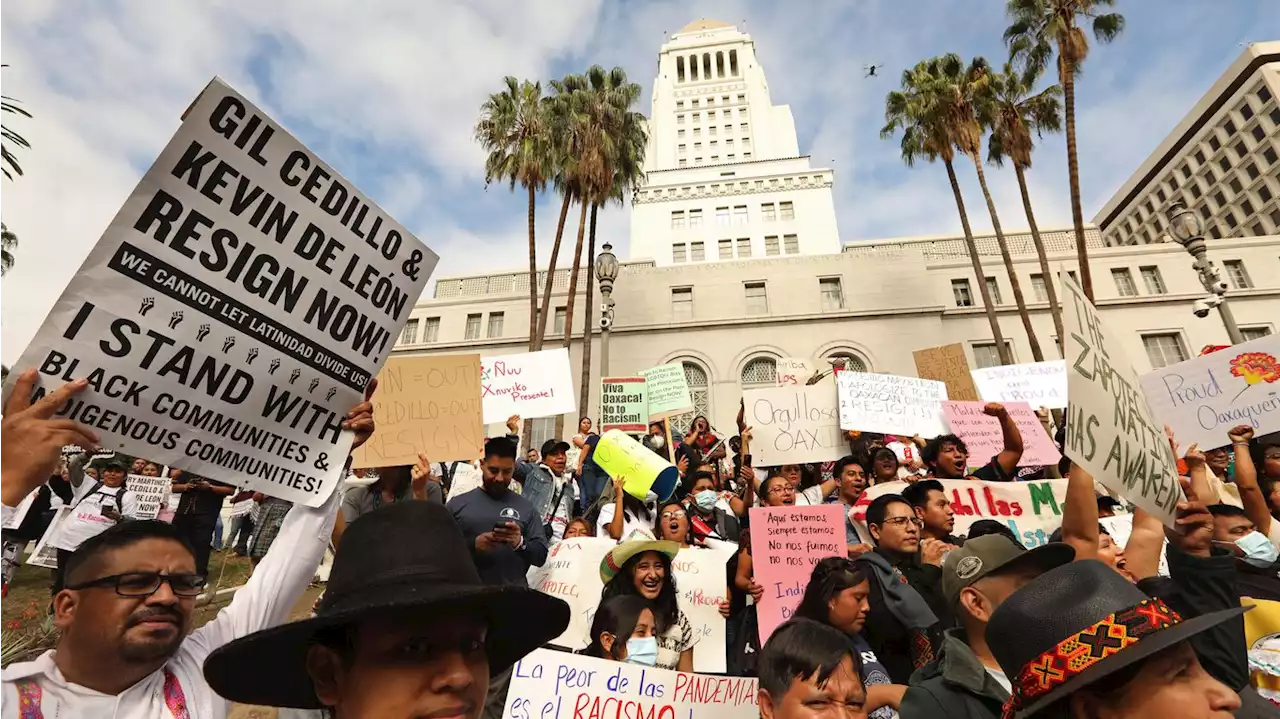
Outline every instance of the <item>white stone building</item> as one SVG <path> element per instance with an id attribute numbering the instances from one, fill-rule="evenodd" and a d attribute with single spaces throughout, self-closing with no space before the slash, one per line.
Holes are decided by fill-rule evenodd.
<path id="1" fill-rule="evenodd" d="M 624 376 L 664 362 L 683 362 L 698 407 L 720 431 L 730 433 L 743 388 L 773 385 L 775 360 L 790 356 L 820 360 L 841 354 L 869 371 L 914 375 L 913 349 L 963 342 L 973 367 L 998 364 L 996 350 L 961 236 L 896 239 L 840 245 L 830 190 L 832 171 L 812 168 L 798 152 L 790 110 L 772 104 L 749 37 L 722 23 L 698 21 L 679 31 L 661 50 L 650 129 L 649 179 L 633 204 L 630 259 L 624 259 L 612 296 L 617 303 L 607 374 Z M 1191 314 L 1191 303 L 1205 294 L 1182 247 L 1169 243 L 1105 247 L 1097 227 L 1088 228 L 1098 305 L 1139 370 L 1188 359 L 1206 345 L 1228 343 L 1216 313 L 1200 320 Z M 438 279 L 433 297 L 416 304 L 396 354 L 458 353 L 505 354 L 528 350 L 528 273 L 515 267 L 509 272 Z M 1211 257 L 1223 265 L 1233 285 L 1227 296 L 1246 336 L 1274 333 L 1280 313 L 1280 232 L 1269 236 L 1224 238 L 1210 242 Z M 1060 358 L 1040 269 L 1027 232 L 1007 235 L 1045 358 Z M 993 236 L 975 238 L 1003 330 L 1017 362 L 1034 361 Z M 718 144 L 720 159 L 710 162 L 710 117 L 691 118 L 712 108 L 733 115 L 737 157 Z M 1074 233 L 1067 227 L 1042 232 L 1054 272 L 1076 270 Z M 562 269 L 554 277 L 547 348 L 561 346 L 569 271 Z M 587 273 L 584 267 L 572 322 L 571 362 L 580 368 Z M 598 415 L 600 333 L 592 307 L 590 340 L 593 344 L 588 415 Z M 554 417 L 535 421 L 534 440 L 551 437 Z M 792 252 L 768 239 L 798 236 Z M 701 128 L 702 155 L 694 155 L 692 129 Z M 750 137 L 753 157 L 743 158 L 741 139 Z M 690 212 L 701 212 L 702 224 L 690 227 Z M 736 118 L 741 109 L 747 110 L 747 131 Z M 727 222 L 717 222 L 718 208 L 728 208 Z M 783 203 L 790 203 L 794 214 L 782 216 Z M 745 207 L 745 221 L 736 220 L 738 207 Z"/>

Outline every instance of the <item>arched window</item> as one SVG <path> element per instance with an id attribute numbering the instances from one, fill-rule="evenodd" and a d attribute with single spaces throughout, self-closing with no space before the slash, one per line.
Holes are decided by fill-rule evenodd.
<path id="1" fill-rule="evenodd" d="M 741 384 L 743 388 L 774 387 L 777 382 L 777 369 L 776 360 L 771 357 L 764 356 L 752 359 L 744 365 L 741 375 Z"/>
<path id="2" fill-rule="evenodd" d="M 869 372 L 868 364 L 864 358 L 854 352 L 846 350 L 837 350 L 828 353 L 827 360 L 834 360 L 841 359 L 845 360 L 845 367 L 848 371 L 863 372 Z"/>
<path id="3" fill-rule="evenodd" d="M 687 431 L 694 418 L 699 415 L 703 415 L 709 418 L 711 413 L 708 374 L 702 366 L 690 360 L 683 360 L 682 363 L 693 406 L 693 411 L 670 418 L 671 426 L 683 433 Z"/>

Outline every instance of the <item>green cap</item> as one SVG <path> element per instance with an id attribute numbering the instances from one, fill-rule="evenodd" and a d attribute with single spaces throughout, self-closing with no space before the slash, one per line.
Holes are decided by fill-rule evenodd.
<path id="1" fill-rule="evenodd" d="M 1001 534 L 990 534 L 967 540 L 962 546 L 948 553 L 942 567 L 942 590 L 948 604 L 955 604 L 958 600 L 961 590 L 994 573 L 1028 567 L 1038 568 L 1042 572 L 1072 561 L 1075 555 L 1075 549 L 1064 543 L 1051 543 L 1029 550 Z"/>

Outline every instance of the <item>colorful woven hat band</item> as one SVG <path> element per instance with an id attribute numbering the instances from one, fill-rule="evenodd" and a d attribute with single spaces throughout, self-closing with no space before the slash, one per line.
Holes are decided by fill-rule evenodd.
<path id="1" fill-rule="evenodd" d="M 1012 719 L 1018 711 L 1100 662 L 1122 651 L 1145 637 L 1176 625 L 1184 621 L 1177 613 L 1157 598 L 1149 598 L 1132 607 L 1115 613 L 1065 639 L 1024 666 L 1013 685 L 1013 692 L 1003 708 L 1003 719 Z"/>

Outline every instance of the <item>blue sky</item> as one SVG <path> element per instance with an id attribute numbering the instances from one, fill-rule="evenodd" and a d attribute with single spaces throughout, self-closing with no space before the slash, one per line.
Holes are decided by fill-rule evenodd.
<path id="1" fill-rule="evenodd" d="M 410 228 L 442 257 L 436 276 L 521 267 L 526 261 L 524 197 L 483 183 L 481 152 L 469 136 L 481 101 L 508 75 L 546 80 L 596 64 L 621 66 L 646 89 L 638 109 L 648 112 L 658 49 L 667 34 L 702 16 L 733 23 L 753 36 L 775 102 L 791 105 L 802 151 L 836 170 L 836 203 L 843 240 L 957 232 L 960 228 L 943 170 L 933 166 L 904 167 L 895 142 L 878 139 L 885 93 L 895 88 L 902 69 L 923 58 L 949 51 L 1003 63 L 1004 4 L 995 0 L 834 1 L 607 2 L 603 0 L 415 1 L 274 0 L 270 2 L 76 1 L 8 0 L 1 14 L 4 94 L 20 98 L 36 118 L 13 122 L 34 146 L 20 156 L 27 176 L 2 184 L 4 222 L 21 237 L 16 267 L 3 282 L 3 359 L 15 359 L 134 184 L 176 128 L 182 111 L 212 75 L 220 75 L 270 113 Z M 1266 0 L 1118 0 L 1128 28 L 1114 45 L 1095 46 L 1077 87 L 1084 214 L 1091 217 L 1249 42 L 1280 38 L 1280 13 Z M 1064 138 L 1045 137 L 1030 179 L 1041 227 L 1069 223 Z M 1026 226 L 1011 171 L 988 171 L 1005 227 Z M 628 210 L 615 207 L 602 215 L 599 234 L 627 255 Z M 538 208 L 540 261 L 549 253 L 559 199 L 548 195 Z M 958 166 L 976 229 L 989 226 L 970 166 Z M 882 77 L 865 79 L 862 67 L 883 63 Z"/>

